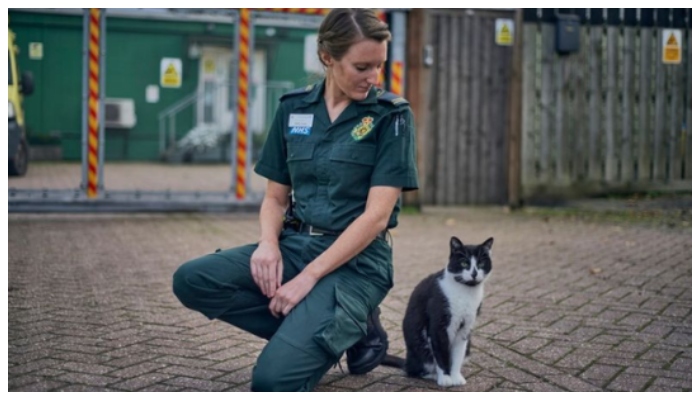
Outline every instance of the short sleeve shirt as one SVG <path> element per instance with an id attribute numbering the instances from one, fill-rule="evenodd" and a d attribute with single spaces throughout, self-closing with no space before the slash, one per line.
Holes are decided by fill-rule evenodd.
<path id="1" fill-rule="evenodd" d="M 364 211 L 369 191 L 372 186 L 388 186 L 401 188 L 404 192 L 418 188 L 415 148 L 413 113 L 405 99 L 373 87 L 365 100 L 351 102 L 332 124 L 329 119 L 323 95 L 324 82 L 290 92 L 282 97 L 259 161 L 254 168 L 256 173 L 278 183 L 292 187 L 296 204 L 295 215 L 304 223 L 328 230 L 342 231 Z M 389 221 L 388 228 L 396 227 L 400 204 L 400 200 L 395 206 Z"/>

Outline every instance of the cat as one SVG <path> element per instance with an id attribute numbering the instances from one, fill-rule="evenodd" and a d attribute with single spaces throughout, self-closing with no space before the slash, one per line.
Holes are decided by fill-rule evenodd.
<path id="1" fill-rule="evenodd" d="M 461 366 L 467 362 L 470 351 L 470 338 L 476 319 L 480 312 L 484 293 L 484 283 L 491 271 L 491 248 L 493 244 L 493 237 L 478 245 L 464 245 L 456 236 L 450 239 L 450 256 L 445 269 L 428 276 L 417 285 L 410 296 L 403 322 L 403 333 L 407 351 L 405 359 L 387 354 L 381 364 L 404 369 L 408 377 L 416 377 L 436 380 L 437 384 L 444 387 L 464 385 L 466 381 L 461 372 Z"/>

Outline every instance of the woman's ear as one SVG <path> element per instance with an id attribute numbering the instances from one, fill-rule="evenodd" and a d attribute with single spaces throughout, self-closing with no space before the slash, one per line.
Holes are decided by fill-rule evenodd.
<path id="1" fill-rule="evenodd" d="M 321 59 L 323 64 L 327 67 L 331 67 L 332 65 L 333 59 L 330 55 L 329 53 L 321 51 L 320 54 Z"/>

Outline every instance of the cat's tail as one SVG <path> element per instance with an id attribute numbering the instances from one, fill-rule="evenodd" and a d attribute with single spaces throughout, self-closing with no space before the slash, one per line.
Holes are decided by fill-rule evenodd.
<path id="1" fill-rule="evenodd" d="M 381 362 L 380 364 L 386 366 L 398 368 L 400 369 L 404 369 L 405 365 L 405 359 L 395 356 L 388 354 L 386 354 L 384 358 Z"/>

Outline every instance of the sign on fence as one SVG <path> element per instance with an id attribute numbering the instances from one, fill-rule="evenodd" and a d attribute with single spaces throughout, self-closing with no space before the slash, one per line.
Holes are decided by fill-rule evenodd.
<path id="1" fill-rule="evenodd" d="M 682 34 L 680 29 L 664 29 L 662 32 L 662 41 L 663 45 L 662 60 L 664 64 L 680 64 L 682 56 Z"/>
<path id="2" fill-rule="evenodd" d="M 495 28 L 495 38 L 496 44 L 504 46 L 512 46 L 513 42 L 514 25 L 514 21 L 511 19 L 496 19 Z"/>

